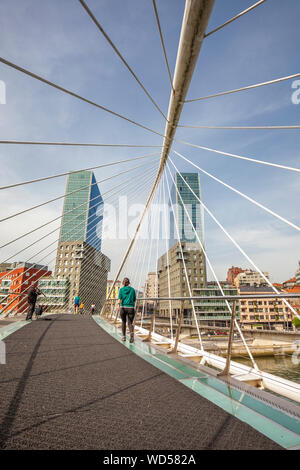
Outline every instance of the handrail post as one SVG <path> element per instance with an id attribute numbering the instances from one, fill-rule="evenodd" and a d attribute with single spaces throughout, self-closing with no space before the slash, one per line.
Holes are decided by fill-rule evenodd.
<path id="1" fill-rule="evenodd" d="M 133 328 L 135 328 L 136 320 L 138 312 L 138 307 L 139 301 L 137 298 L 135 306 L 135 314 L 133 322 Z"/>
<path id="2" fill-rule="evenodd" d="M 111 299 L 111 307 L 110 311 L 107 316 L 108 319 L 112 319 L 115 307 L 115 303 L 114 300 L 116 299 Z"/>
<path id="3" fill-rule="evenodd" d="M 115 324 L 117 321 L 118 316 L 119 316 L 121 306 L 119 306 L 119 309 L 117 306 L 117 310 L 115 318 L 113 322 Z"/>
<path id="4" fill-rule="evenodd" d="M 234 324 L 236 311 L 236 301 L 233 301 L 231 318 L 229 335 L 228 342 L 227 354 L 226 363 L 224 370 L 217 375 L 219 376 L 228 376 L 229 374 L 231 358 L 234 328 Z"/>
<path id="5" fill-rule="evenodd" d="M 107 318 L 112 317 L 113 312 L 114 308 L 114 302 L 112 298 L 110 301 L 111 306 L 110 304 L 110 312 L 106 310 L 107 314 L 106 312 L 106 316 Z"/>
<path id="6" fill-rule="evenodd" d="M 177 353 L 177 351 L 179 339 L 182 323 L 184 311 L 184 300 L 182 300 L 181 303 L 181 308 L 180 312 L 179 321 L 177 327 L 175 342 L 174 347 L 172 350 L 172 353 Z"/>
<path id="7" fill-rule="evenodd" d="M 144 341 L 147 342 L 151 342 L 152 335 L 154 328 L 154 322 L 157 310 L 158 303 L 157 300 L 154 304 L 153 312 L 152 314 L 150 327 L 148 336 L 147 337 Z"/>

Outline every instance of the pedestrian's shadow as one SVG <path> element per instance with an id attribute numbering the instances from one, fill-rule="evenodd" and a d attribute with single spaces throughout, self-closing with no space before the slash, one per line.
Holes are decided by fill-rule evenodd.
<path id="1" fill-rule="evenodd" d="M 44 331 L 42 333 L 36 344 L 28 361 L 27 365 L 21 378 L 20 379 L 14 395 L 11 400 L 7 411 L 0 425 L 0 449 L 5 447 L 6 442 L 9 437 L 24 391 L 33 366 L 34 361 L 36 357 L 40 346 L 49 329 L 53 324 L 56 319 L 51 318 L 52 322 L 48 324 Z"/>

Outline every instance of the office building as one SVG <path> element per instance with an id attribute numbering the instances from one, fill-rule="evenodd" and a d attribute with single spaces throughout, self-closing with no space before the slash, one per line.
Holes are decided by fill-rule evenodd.
<path id="1" fill-rule="evenodd" d="M 82 240 L 99 251 L 101 251 L 102 221 L 103 219 L 103 201 L 93 171 L 81 171 L 68 174 L 66 189 L 66 194 L 64 202 L 63 213 L 60 235 L 60 242 L 69 242 Z"/>
<path id="2" fill-rule="evenodd" d="M 91 304 L 95 304 L 98 311 L 100 311 L 105 300 L 106 296 L 107 275 L 110 270 L 110 259 L 101 252 L 102 223 L 103 217 L 102 213 L 103 202 L 93 171 L 80 171 L 68 175 L 62 221 L 55 269 L 55 277 L 59 279 L 68 279 L 70 283 L 69 294 L 69 307 L 73 306 L 75 296 L 79 294 L 87 310 Z"/>
<path id="3" fill-rule="evenodd" d="M 179 173 L 175 173 L 174 177 L 175 181 L 171 189 L 171 201 L 168 202 L 174 209 L 170 208 L 170 236 L 169 249 L 176 244 L 178 240 L 176 226 L 178 227 L 180 241 L 192 243 L 199 243 L 195 231 L 204 247 L 204 221 L 203 208 L 196 197 L 202 200 L 201 192 L 200 179 L 199 173 L 181 173 L 182 177 L 190 187 L 190 189 L 182 179 Z M 186 211 L 190 214 L 188 218 Z M 186 208 L 185 212 L 184 205 Z"/>
<path id="4" fill-rule="evenodd" d="M 186 279 L 185 271 L 179 242 L 168 251 L 168 257 L 165 252 L 158 260 L 158 285 L 159 297 L 169 297 L 168 269 L 170 280 L 170 289 L 171 297 L 190 297 L 188 283 Z M 192 293 L 194 289 L 206 287 L 206 271 L 205 258 L 202 250 L 199 250 L 199 243 L 193 243 L 181 242 L 182 250 L 187 272 L 189 283 Z M 170 301 L 160 301 L 158 306 L 159 312 L 159 316 L 165 317 L 169 317 L 170 313 Z M 181 301 L 171 301 L 172 316 L 175 317 L 180 313 Z M 189 318 L 193 315 L 191 301 L 185 301 L 184 310 L 184 317 Z"/>
<path id="5" fill-rule="evenodd" d="M 225 300 L 222 300 L 222 294 L 216 282 L 207 283 L 207 288 L 193 288 L 193 296 L 198 297 L 220 297 L 220 300 L 201 299 L 194 301 L 195 310 L 197 318 L 201 321 L 201 325 L 215 326 L 220 327 L 229 327 L 230 325 L 231 314 L 228 308 Z M 222 282 L 221 286 L 225 296 L 238 295 L 237 289 L 228 284 Z M 236 305 L 236 319 L 239 320 L 239 303 L 237 300 Z M 232 308 L 234 302 L 229 301 L 230 308 Z"/>

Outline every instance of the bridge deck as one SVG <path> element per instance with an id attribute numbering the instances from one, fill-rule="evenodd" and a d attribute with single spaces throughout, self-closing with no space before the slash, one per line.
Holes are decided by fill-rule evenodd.
<path id="1" fill-rule="evenodd" d="M 27 325 L 6 338 L 7 354 L 7 365 L 0 365 L 1 376 L 0 381 L 1 398 L 0 403 L 0 448 L 11 449 L 173 449 L 280 449 L 278 445 L 251 427 L 220 408 L 136 355 L 97 325 L 93 319 L 67 315 L 56 315 Z"/>

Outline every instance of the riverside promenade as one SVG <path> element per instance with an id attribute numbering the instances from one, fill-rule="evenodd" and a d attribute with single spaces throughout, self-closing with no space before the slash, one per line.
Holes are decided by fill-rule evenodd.
<path id="1" fill-rule="evenodd" d="M 93 318 L 68 315 L 49 315 L 26 325 L 5 338 L 7 363 L 0 366 L 0 449 L 117 449 L 124 450 L 151 449 L 156 450 L 171 449 L 263 449 L 270 450 L 281 449 L 280 445 L 186 386 L 178 378 L 169 375 L 135 353 L 102 328 Z"/>

